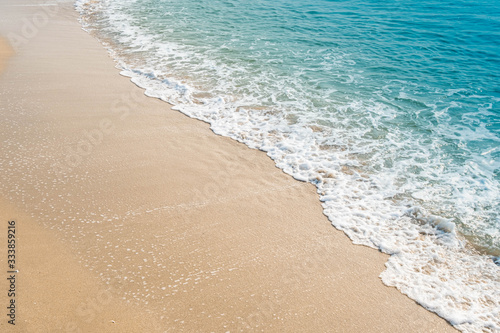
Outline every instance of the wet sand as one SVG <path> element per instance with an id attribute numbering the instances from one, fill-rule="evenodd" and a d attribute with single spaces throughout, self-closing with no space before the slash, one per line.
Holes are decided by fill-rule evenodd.
<path id="1" fill-rule="evenodd" d="M 71 2 L 44 2 L 56 6 L 37 6 L 41 1 L 0 0 L 0 35 L 11 42 L 15 54 L 7 61 L 5 44 L 0 44 L 0 84 L 0 244 L 6 244 L 8 220 L 16 220 L 16 326 L 9 325 L 4 314 L 0 323 L 0 331 L 21 332 L 334 332 L 445 332 L 454 330 L 448 323 L 392 288 L 384 286 L 378 277 L 388 256 L 366 247 L 353 245 L 343 233 L 334 229 L 323 214 L 314 186 L 294 180 L 280 171 L 264 153 L 212 133 L 208 125 L 172 110 L 168 104 L 148 97 L 119 72 L 101 44 L 81 29 Z M 3 280 L 0 300 L 6 307 L 10 299 L 7 295 L 8 281 Z M 7 272 L 6 250 L 0 256 L 0 266 Z"/>

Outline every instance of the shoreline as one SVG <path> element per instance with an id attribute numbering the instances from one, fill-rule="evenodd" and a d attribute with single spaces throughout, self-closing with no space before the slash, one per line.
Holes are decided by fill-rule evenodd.
<path id="1" fill-rule="evenodd" d="M 81 29 L 72 6 L 69 1 L 25 44 L 21 46 L 0 77 L 2 95 L 8 97 L 0 102 L 2 122 L 2 153 L 6 160 L 0 198 L 2 218 L 19 220 L 20 273 L 18 331 L 47 329 L 125 331 L 243 331 L 254 330 L 277 331 L 410 331 L 435 332 L 455 331 L 449 324 L 392 288 L 384 286 L 378 277 L 388 257 L 370 248 L 355 245 L 340 231 L 334 229 L 324 214 L 313 185 L 299 182 L 282 173 L 264 153 L 211 132 L 208 125 L 172 110 L 166 103 L 147 97 L 125 77 L 121 77 L 101 45 Z M 2 15 L 15 31 L 15 18 L 36 16 L 37 6 L 9 8 Z M 8 327 L 3 319 L 0 328 Z M 53 276 L 56 270 L 65 274 Z"/>
<path id="2" fill-rule="evenodd" d="M 279 86 L 286 87 L 287 75 L 274 84 L 272 78 L 285 68 L 279 65 L 269 67 L 269 73 L 264 75 L 257 69 L 267 62 L 256 52 L 248 50 L 260 65 L 253 69 L 245 59 L 240 64 L 236 55 L 245 53 L 244 43 L 231 41 L 229 48 L 235 47 L 235 56 L 226 58 L 216 39 L 202 43 L 203 34 L 178 31 L 172 34 L 172 43 L 147 22 L 143 28 L 127 23 L 139 19 L 133 12 L 142 11 L 140 7 L 109 3 L 94 7 L 95 2 L 82 0 L 77 7 L 84 29 L 100 41 L 121 70 L 121 75 L 130 77 L 133 83 L 144 89 L 147 96 L 156 97 L 173 105 L 173 109 L 208 123 L 213 132 L 266 152 L 278 168 L 297 179 L 315 184 L 324 213 L 335 227 L 345 232 L 355 244 L 362 244 L 391 254 L 380 277 L 385 285 L 395 287 L 416 302 L 438 314 L 460 330 L 481 330 L 483 326 L 499 328 L 496 302 L 490 303 L 490 295 L 498 295 L 497 267 L 489 256 L 484 256 L 468 245 L 460 232 L 469 221 L 471 225 L 484 225 L 482 209 L 466 215 L 466 206 L 487 204 L 487 196 L 462 202 L 459 195 L 443 210 L 446 189 L 456 184 L 454 174 L 462 180 L 459 164 L 451 163 L 441 170 L 438 156 L 443 156 L 440 145 L 428 146 L 418 133 L 427 126 L 423 123 L 406 133 L 391 118 L 396 114 L 403 123 L 417 110 L 402 108 L 398 110 L 389 106 L 389 119 L 375 112 L 375 123 L 371 123 L 369 110 L 376 105 L 362 97 L 357 107 L 337 112 L 337 97 L 318 98 L 308 81 L 289 76 L 292 91 L 290 107 L 277 101 L 261 108 L 261 103 L 281 94 Z M 144 18 L 155 22 L 162 5 L 151 7 Z M 207 33 L 217 36 L 220 21 L 214 16 L 214 24 L 205 25 Z M 253 36 L 245 36 L 245 24 L 235 27 L 235 32 L 242 34 L 248 45 L 255 41 Z M 301 101 L 330 105 L 318 113 Z M 445 191 L 430 200 L 419 200 L 425 192 L 440 192 L 439 188 Z M 160 19 L 166 26 L 185 26 L 173 16 L 171 22 Z M 427 174 L 432 165 L 438 169 L 437 177 Z M 211 73 L 212 62 L 223 71 L 218 74 Z M 415 170 L 405 162 L 413 158 L 418 166 Z M 358 98 L 346 92 L 345 97 L 356 104 Z M 207 21 L 198 22 L 195 14 L 192 26 L 203 26 Z M 207 63 L 202 55 L 207 47 L 211 50 Z M 181 2 L 174 2 L 171 9 L 181 15 L 177 6 Z M 478 274 L 486 279 L 483 283 L 475 283 Z M 255 91 L 247 91 L 245 82 L 250 82 Z M 283 48 L 284 55 L 291 42 L 284 41 Z M 365 130 L 378 132 L 376 140 Z M 325 73 L 338 74 L 338 70 L 325 69 Z M 190 76 L 191 70 L 200 74 L 198 79 Z M 261 45 L 255 49 L 269 50 L 267 46 Z M 303 44 L 301 50 L 308 53 L 309 49 Z M 483 206 L 487 212 L 496 208 Z M 260 16 L 249 22 L 260 22 Z M 228 15 L 228 23 L 236 18 Z M 206 4 L 217 9 L 218 4 Z M 215 85 L 203 85 L 204 80 Z M 342 44 L 348 50 L 352 45 Z M 486 193 L 495 193 L 494 187 Z M 335 121 L 330 122 L 329 112 Z M 424 175 L 417 176 L 422 168 Z M 181 51 L 185 46 L 190 52 Z M 324 120 L 324 126 L 316 125 Z M 372 86 L 371 92 L 379 90 Z M 240 71 L 248 74 L 236 75 Z M 476 191 L 469 187 L 469 193 Z"/>

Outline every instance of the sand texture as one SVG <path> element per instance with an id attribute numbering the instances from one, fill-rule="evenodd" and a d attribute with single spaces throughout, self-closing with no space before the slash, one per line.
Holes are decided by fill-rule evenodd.
<path id="1" fill-rule="evenodd" d="M 343 233 L 333 228 L 323 213 L 314 186 L 294 180 L 280 171 L 264 153 L 212 133 L 207 124 L 188 118 L 161 101 L 144 96 L 143 91 L 121 76 L 101 44 L 81 29 L 71 2 L 48 2 L 57 6 L 37 6 L 41 1 L 0 0 L 0 131 L 0 265 L 3 275 L 7 270 L 7 222 L 15 219 L 17 228 L 16 326 L 8 325 L 6 313 L 8 281 L 3 278 L 0 288 L 2 310 L 0 332 L 428 332 L 455 331 L 448 323 L 392 288 L 384 286 L 378 277 L 383 270 L 387 256 L 369 248 L 353 245 Z M 10 40 L 12 51 L 6 47 L 5 40 Z"/>

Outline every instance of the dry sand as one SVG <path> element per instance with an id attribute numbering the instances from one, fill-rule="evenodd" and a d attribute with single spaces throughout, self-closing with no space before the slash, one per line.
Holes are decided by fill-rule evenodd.
<path id="1" fill-rule="evenodd" d="M 119 76 L 113 62 L 99 43 L 80 28 L 71 2 L 61 2 L 56 6 L 35 6 L 39 1 L 0 0 L 0 34 L 9 39 L 16 53 L 0 75 L 0 245 L 0 268 L 7 277 L 7 221 L 16 220 L 16 326 L 7 324 L 8 280 L 0 284 L 1 319 L 0 332 L 221 332 L 255 331 L 276 332 L 446 332 L 455 330 L 441 318 L 419 306 L 395 289 L 384 286 L 378 277 L 388 257 L 372 249 L 353 245 L 343 233 L 334 229 L 324 215 L 313 186 L 296 181 L 281 172 L 264 153 L 212 133 L 207 125 L 171 110 L 168 104 L 147 97 L 126 78 Z M 5 63 L 6 47 L 4 42 L 0 47 L 0 64 Z"/>
<path id="2" fill-rule="evenodd" d="M 14 53 L 12 48 L 6 39 L 0 36 L 0 76 L 1 74 L 5 68 L 9 58 L 14 54 Z"/>

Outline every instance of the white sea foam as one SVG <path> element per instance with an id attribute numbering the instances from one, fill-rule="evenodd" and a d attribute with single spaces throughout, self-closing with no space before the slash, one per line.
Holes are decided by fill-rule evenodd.
<path id="1" fill-rule="evenodd" d="M 325 213 L 335 227 L 345 232 L 354 242 L 376 248 L 391 255 L 381 276 L 384 283 L 395 287 L 428 309 L 437 313 L 459 329 L 467 332 L 500 331 L 500 287 L 499 268 L 490 257 L 476 253 L 457 230 L 457 215 L 478 234 L 487 234 L 494 239 L 500 239 L 499 228 L 491 228 L 477 212 L 498 202 L 500 196 L 498 183 L 492 175 L 499 168 L 498 161 L 489 157 L 495 146 L 461 165 L 456 165 L 443 153 L 443 145 L 456 137 L 465 135 L 476 140 L 498 140 L 489 131 L 453 123 L 447 108 L 458 107 L 453 101 L 446 109 L 436 105 L 422 105 L 422 110 L 433 108 L 435 123 L 431 124 L 443 139 L 431 139 L 423 133 L 416 135 L 396 126 L 388 128 L 386 124 L 399 116 L 397 108 L 377 101 L 348 100 L 334 88 L 322 91 L 323 96 L 308 100 L 298 77 L 273 77 L 274 73 L 256 71 L 252 80 L 246 79 L 247 69 L 235 64 L 228 65 L 212 57 L 209 49 L 201 57 L 191 48 L 160 38 L 134 24 L 136 19 L 122 10 L 121 5 L 108 1 L 94 1 L 78 0 L 76 5 L 85 29 L 94 31 L 116 59 L 124 75 L 130 77 L 132 82 L 146 90 L 145 94 L 173 104 L 174 108 L 189 116 L 208 122 L 215 133 L 224 135 L 266 152 L 282 170 L 299 180 L 316 184 Z M 341 54 L 322 55 L 331 64 L 355 65 Z M 418 106 L 421 102 L 408 92 L 400 91 L 398 98 L 399 102 Z M 328 112 L 311 114 L 308 109 L 323 109 L 322 100 L 335 107 L 336 113 L 334 117 Z M 364 78 L 353 72 L 342 79 L 347 83 L 360 83 Z M 450 96 L 464 93 L 461 89 L 451 89 L 445 93 Z M 480 111 L 487 116 L 491 106 L 485 104 Z M 394 89 L 389 84 L 380 91 Z M 440 198 L 439 205 L 435 205 L 435 198 Z"/>

